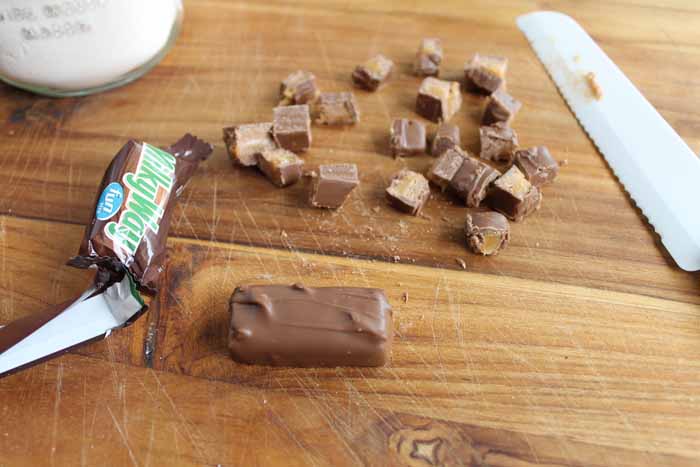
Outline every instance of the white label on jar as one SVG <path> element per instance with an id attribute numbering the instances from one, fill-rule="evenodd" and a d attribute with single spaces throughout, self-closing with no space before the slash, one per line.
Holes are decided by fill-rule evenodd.
<path id="1" fill-rule="evenodd" d="M 108 84 L 149 61 L 166 45 L 181 3 L 177 0 L 0 0 L 0 74 L 12 80 L 36 86 L 49 87 L 60 90 L 78 90 Z"/>

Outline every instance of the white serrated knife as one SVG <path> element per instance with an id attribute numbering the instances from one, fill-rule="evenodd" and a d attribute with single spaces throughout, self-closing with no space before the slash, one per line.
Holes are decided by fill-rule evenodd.
<path id="1" fill-rule="evenodd" d="M 581 26 L 568 16 L 555 12 L 536 12 L 518 17 L 517 22 L 578 120 L 605 158 L 614 172 L 661 238 L 663 244 L 680 267 L 688 271 L 700 271 L 700 214 L 697 207 L 700 200 L 700 160 L 622 72 L 584 30 Z M 602 93 L 598 99 L 590 81 L 594 81 Z"/>

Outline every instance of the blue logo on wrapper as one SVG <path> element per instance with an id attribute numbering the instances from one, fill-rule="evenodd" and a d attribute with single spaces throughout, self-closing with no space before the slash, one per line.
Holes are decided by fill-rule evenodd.
<path id="1" fill-rule="evenodd" d="M 118 182 L 112 182 L 103 191 L 98 201 L 96 211 L 96 219 L 103 221 L 109 219 L 119 211 L 124 199 L 124 189 Z"/>

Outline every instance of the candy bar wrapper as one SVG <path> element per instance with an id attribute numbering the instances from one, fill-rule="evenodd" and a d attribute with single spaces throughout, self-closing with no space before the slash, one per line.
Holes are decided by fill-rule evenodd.
<path id="1" fill-rule="evenodd" d="M 129 141 L 117 154 L 107 169 L 99 188 L 92 219 L 87 226 L 78 255 L 70 259 L 68 264 L 82 268 L 93 268 L 97 271 L 93 286 L 75 299 L 18 320 L 0 328 L 0 377 L 62 353 L 81 344 L 107 337 L 113 330 L 129 325 L 145 312 L 147 308 L 139 292 L 155 293 L 158 276 L 163 269 L 166 252 L 166 243 L 171 217 L 175 203 L 199 164 L 211 154 L 213 146 L 187 133 L 175 144 L 164 150 L 144 142 Z"/>

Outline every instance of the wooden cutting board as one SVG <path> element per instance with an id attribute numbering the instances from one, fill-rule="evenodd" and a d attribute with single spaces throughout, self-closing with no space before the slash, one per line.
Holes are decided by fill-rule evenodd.
<path id="1" fill-rule="evenodd" d="M 0 85 L 0 324 L 80 294 L 92 275 L 63 265 L 77 249 L 101 176 L 114 153 L 130 137 L 165 145 L 190 130 L 218 146 L 188 187 L 173 219 L 168 265 L 149 313 L 135 324 L 107 339 L 0 381 L 0 465 L 484 465 L 495 466 L 560 465 L 698 465 L 700 461 L 700 298 L 697 275 L 679 271 L 574 119 L 514 23 L 517 15 L 538 9 L 557 9 L 576 17 L 697 153 L 700 148 L 700 4 L 694 1 L 527 1 L 365 2 L 189 0 L 184 32 L 174 50 L 155 71 L 128 87 L 82 99 L 48 100 Z M 523 146 L 545 144 L 559 160 L 569 160 L 555 185 L 545 188 L 542 210 L 513 228 L 511 246 L 496 258 L 478 258 L 467 251 L 462 234 L 464 207 L 436 192 L 421 217 L 405 216 L 388 207 L 382 195 L 390 175 L 404 167 L 425 171 L 431 157 L 392 160 L 386 149 L 391 118 L 412 116 L 419 79 L 410 75 L 410 65 L 420 38 L 441 36 L 445 47 L 444 77 L 458 78 L 464 62 L 476 51 L 509 57 L 509 90 L 525 104 L 515 124 Z M 238 365 L 227 357 L 227 300 L 236 284 L 300 282 L 312 285 L 350 285 L 384 287 L 394 307 L 396 330 L 392 365 L 378 369 L 276 369 Z M 280 80 L 296 68 L 314 71 L 323 90 L 351 90 L 349 75 L 354 66 L 379 51 L 397 61 L 397 73 L 379 93 L 356 92 L 363 118 L 357 128 L 314 128 L 314 146 L 305 158 L 309 168 L 323 162 L 354 162 L 361 168 L 361 185 L 343 209 L 333 212 L 309 209 L 304 184 L 277 190 L 255 171 L 233 168 L 219 138 L 223 125 L 270 120 Z M 467 95 L 457 118 L 466 148 L 476 152 L 483 98 Z"/>

